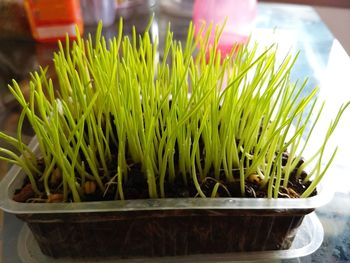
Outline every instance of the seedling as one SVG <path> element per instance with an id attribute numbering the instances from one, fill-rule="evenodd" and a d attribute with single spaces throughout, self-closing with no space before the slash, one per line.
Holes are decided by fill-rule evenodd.
<path id="1" fill-rule="evenodd" d="M 258 44 L 250 44 L 234 47 L 228 56 L 223 58 L 217 48 L 222 28 L 217 29 L 213 46 L 208 44 L 210 32 L 196 35 L 190 23 L 185 45 L 174 39 L 169 26 L 167 30 L 162 61 L 157 63 L 158 42 L 152 42 L 148 29 L 141 37 L 134 30 L 131 38 L 123 35 L 123 24 L 121 19 L 118 36 L 108 40 L 102 36 L 102 24 L 98 26 L 95 42 L 90 35 L 86 40 L 79 38 L 71 44 L 67 37 L 65 45 L 59 42 L 59 51 L 54 54 L 54 65 L 58 80 L 57 86 L 46 75 L 46 69 L 41 69 L 31 75 L 29 100 L 25 98 L 15 79 L 9 89 L 22 107 L 16 139 L 1 132 L 0 137 L 16 148 L 20 154 L 1 148 L 1 158 L 22 167 L 28 178 L 36 197 L 46 198 L 49 202 L 70 201 L 79 202 L 85 200 L 87 195 L 100 193 L 102 199 L 112 191 L 115 199 L 127 199 L 125 187 L 136 181 L 136 174 L 141 174 L 145 184 L 141 182 L 137 186 L 144 186 L 148 198 L 164 198 L 179 185 L 194 189 L 193 197 L 250 196 L 246 189 L 254 189 L 267 198 L 287 197 L 307 197 L 312 194 L 334 159 L 336 148 L 328 160 L 324 160 L 324 153 L 329 139 L 349 103 L 341 107 L 335 119 L 330 125 L 318 148 L 309 159 L 302 159 L 304 151 L 320 117 L 323 107 L 317 107 L 317 89 L 313 89 L 304 96 L 306 83 L 291 83 L 290 74 L 297 57 L 288 54 L 280 64 L 276 63 L 277 49 L 276 44 L 258 52 Z M 21 137 L 23 122 L 26 117 L 34 130 L 39 148 L 39 155 L 25 145 Z M 288 185 L 292 177 L 306 187 L 302 192 L 298 193 Z"/>

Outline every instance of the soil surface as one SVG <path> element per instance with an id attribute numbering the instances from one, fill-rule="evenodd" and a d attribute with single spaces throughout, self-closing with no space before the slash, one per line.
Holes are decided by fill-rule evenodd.
<path id="1" fill-rule="evenodd" d="M 207 177 L 203 180 L 198 179 L 204 194 L 209 197 L 213 195 L 213 190 L 217 187 L 215 197 L 236 197 L 263 198 L 267 197 L 267 189 L 268 185 L 261 187 L 260 180 L 257 176 L 248 177 L 245 183 L 245 195 L 241 196 L 240 183 L 239 179 L 232 182 L 226 182 L 224 172 L 221 172 L 219 181 L 212 177 Z M 128 175 L 128 179 L 123 185 L 123 193 L 125 199 L 149 199 L 147 180 L 142 171 L 140 164 L 131 164 Z M 281 198 L 299 198 L 303 192 L 307 189 L 311 182 L 304 182 L 304 178 L 308 175 L 304 171 L 297 178 L 296 171 L 303 163 L 302 159 L 292 173 L 291 173 L 287 187 L 283 187 L 283 181 L 282 179 L 278 197 Z M 28 178 L 24 183 L 22 188 L 17 190 L 12 200 L 19 202 L 63 202 L 63 195 L 58 188 L 57 192 L 53 192 L 49 197 L 44 194 L 39 196 L 34 193 Z M 107 187 L 105 192 L 101 192 L 93 181 L 88 181 L 82 187 L 82 201 L 92 201 L 115 200 L 117 193 L 117 183 L 104 182 Z M 165 192 L 167 198 L 175 198 L 198 197 L 198 193 L 192 180 L 189 180 L 186 185 L 182 179 L 182 176 L 176 176 L 173 182 L 165 181 Z M 50 182 L 52 184 L 59 184 L 59 180 L 53 175 Z M 42 181 L 38 181 L 38 187 L 40 191 L 45 192 Z M 288 155 L 284 153 L 282 164 L 285 166 Z M 239 178 L 239 171 L 233 173 L 235 178 Z M 68 196 L 68 201 L 72 201 L 72 197 Z M 316 189 L 311 195 L 316 195 Z"/>

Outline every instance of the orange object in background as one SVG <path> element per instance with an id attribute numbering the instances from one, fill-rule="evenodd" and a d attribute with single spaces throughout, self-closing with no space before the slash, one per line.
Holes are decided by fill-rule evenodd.
<path id="1" fill-rule="evenodd" d="M 38 42 L 56 42 L 54 41 L 65 39 L 67 33 L 71 39 L 76 38 L 76 33 L 75 26 L 77 25 L 81 35 L 83 32 L 83 20 L 79 0 L 25 0 L 25 5 L 31 29 L 32 35 Z"/>

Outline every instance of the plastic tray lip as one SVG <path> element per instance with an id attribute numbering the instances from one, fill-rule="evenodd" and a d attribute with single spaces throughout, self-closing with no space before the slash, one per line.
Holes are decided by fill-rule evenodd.
<path id="1" fill-rule="evenodd" d="M 292 199 L 282 198 L 275 199 L 261 198 L 177 198 L 149 199 L 106 201 L 87 202 L 75 203 L 21 203 L 13 201 L 12 198 L 14 191 L 20 187 L 25 176 L 20 167 L 14 165 L 0 183 L 0 208 L 5 211 L 14 214 L 46 214 L 69 213 L 113 212 L 124 211 L 180 210 L 184 209 L 191 210 L 217 209 L 224 210 L 259 210 L 263 209 L 268 210 L 291 210 L 314 209 L 324 205 L 331 200 L 333 193 L 330 189 L 330 184 L 321 184 L 317 195 L 307 198 Z M 35 137 L 28 146 L 35 150 L 37 147 Z M 328 185 L 328 188 L 324 187 Z"/>
<path id="2" fill-rule="evenodd" d="M 289 259 L 307 256 L 315 252 L 321 245 L 323 241 L 324 233 L 323 226 L 315 212 L 314 212 L 305 216 L 299 231 L 305 223 L 306 232 L 302 235 L 309 235 L 311 239 L 307 244 L 300 247 L 287 249 L 287 250 L 264 251 L 242 252 L 236 252 L 224 254 L 217 254 L 195 255 L 169 257 L 153 258 L 147 258 L 147 261 L 156 263 L 163 262 L 171 263 L 178 262 L 240 262 L 249 262 L 261 259 L 267 260 L 280 259 Z M 23 262 L 31 263 L 38 262 L 42 263 L 51 262 L 69 263 L 69 258 L 53 259 L 43 255 L 39 252 L 40 259 L 35 257 L 28 248 L 29 246 L 33 249 L 34 246 L 38 251 L 40 249 L 32 242 L 35 242 L 30 230 L 25 224 L 20 233 L 17 245 L 17 248 L 19 255 Z M 121 262 L 130 263 L 145 262 L 146 258 L 138 258 L 122 259 L 107 258 L 101 261 L 106 263 Z M 96 258 L 92 260 L 86 259 L 80 261 L 76 260 L 73 262 L 96 262 Z M 298 239 L 298 234 L 297 232 L 294 242 Z"/>

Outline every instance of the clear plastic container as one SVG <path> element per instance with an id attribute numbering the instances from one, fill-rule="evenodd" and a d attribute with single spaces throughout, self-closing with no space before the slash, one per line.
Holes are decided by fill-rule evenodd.
<path id="1" fill-rule="evenodd" d="M 116 9 L 117 16 L 122 17 L 126 20 L 132 19 L 130 20 L 132 20 L 138 17 L 139 16 L 143 16 L 146 14 L 150 14 L 153 10 L 156 5 L 157 0 L 117 0 Z M 144 22 L 147 24 L 146 20 Z"/>
<path id="2" fill-rule="evenodd" d="M 16 189 L 21 188 L 25 175 L 18 167 L 14 166 L 0 184 L 0 207 L 4 210 L 14 214 L 27 223 L 39 245 L 43 254 L 55 257 L 92 258 L 104 256 L 139 257 L 180 256 L 207 253 L 213 254 L 254 251 L 259 252 L 274 250 L 287 250 L 292 246 L 298 229 L 302 224 L 304 217 L 331 199 L 332 192 L 325 188 L 319 187 L 317 195 L 309 198 L 300 199 L 218 198 L 178 198 L 96 202 L 74 203 L 17 203 L 11 199 Z M 36 149 L 36 144 L 33 140 L 29 147 Z"/>
<path id="3" fill-rule="evenodd" d="M 102 21 L 104 26 L 109 26 L 114 23 L 115 17 L 115 0 L 80 0 L 81 5 L 83 12 L 84 24 L 89 26 L 93 26 L 98 24 L 99 21 Z"/>

